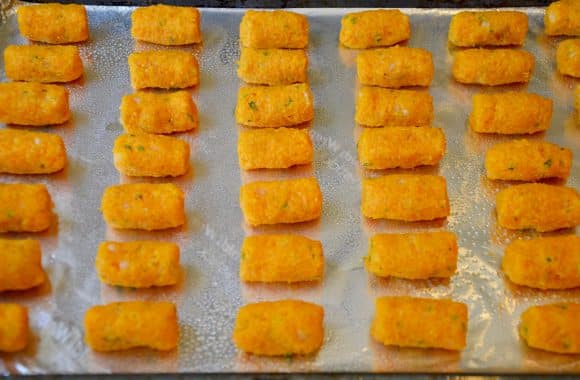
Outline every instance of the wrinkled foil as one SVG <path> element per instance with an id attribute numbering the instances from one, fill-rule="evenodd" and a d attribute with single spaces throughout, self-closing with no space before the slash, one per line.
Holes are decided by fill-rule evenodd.
<path id="1" fill-rule="evenodd" d="M 239 82 L 235 74 L 238 54 L 238 26 L 244 11 L 237 9 L 202 9 L 203 46 L 182 48 L 195 53 L 201 64 L 201 86 L 191 91 L 200 111 L 200 130 L 179 135 L 191 144 L 191 173 L 172 181 L 186 191 L 187 226 L 162 232 L 116 231 L 106 227 L 99 210 L 103 190 L 108 185 L 147 180 L 121 177 L 114 168 L 111 150 L 115 137 L 122 133 L 118 109 L 122 95 L 132 92 L 126 57 L 133 51 L 164 48 L 133 41 L 130 35 L 130 7 L 88 6 L 91 38 L 89 43 L 79 45 L 86 72 L 82 79 L 69 85 L 73 119 L 65 125 L 38 129 L 60 134 L 67 145 L 69 165 L 61 174 L 33 176 L 0 175 L 0 182 L 46 183 L 53 197 L 57 217 L 51 230 L 38 234 L 7 234 L 11 238 L 40 238 L 49 284 L 29 291 L 0 294 L 0 302 L 17 302 L 30 308 L 32 342 L 24 352 L 0 356 L 0 374 L 279 372 L 388 372 L 511 373 L 580 372 L 579 356 L 559 355 L 527 348 L 516 335 L 519 316 L 528 306 L 558 301 L 580 301 L 580 290 L 542 291 L 511 285 L 499 269 L 505 245 L 516 238 L 535 236 L 531 231 L 511 232 L 497 226 L 494 208 L 496 192 L 509 184 L 486 180 L 483 168 L 484 151 L 493 144 L 510 138 L 474 134 L 465 124 L 471 107 L 471 95 L 477 91 L 527 90 L 554 99 L 554 114 L 550 131 L 529 138 L 544 139 L 574 149 L 575 155 L 569 186 L 580 186 L 580 129 L 573 120 L 573 79 L 560 76 L 555 69 L 555 50 L 558 40 L 543 35 L 543 8 L 523 9 L 530 17 L 530 30 L 524 47 L 536 57 L 536 66 L 530 84 L 490 88 L 460 85 L 451 80 L 452 49 L 447 43 L 448 23 L 455 10 L 405 9 L 411 18 L 412 36 L 407 45 L 432 51 L 436 72 L 430 91 L 434 98 L 435 118 L 433 125 L 445 129 L 448 151 L 439 166 L 412 170 L 417 173 L 439 173 L 447 178 L 452 213 L 446 221 L 409 224 L 366 220 L 360 214 L 361 178 L 382 173 L 365 171 L 357 162 L 355 141 L 361 129 L 353 123 L 356 86 L 355 51 L 337 46 L 341 17 L 348 9 L 299 9 L 310 21 L 309 76 L 315 99 L 315 120 L 310 131 L 315 145 L 315 164 L 288 170 L 241 172 L 237 160 L 236 146 L 238 131 L 233 114 Z M 262 358 L 238 352 L 230 340 L 237 309 L 244 303 L 295 297 L 325 306 L 325 343 L 317 355 L 301 358 Z M 462 352 L 385 347 L 373 341 L 368 333 L 376 296 L 403 295 L 452 299 L 469 304 L 468 347 Z M 91 305 L 126 300 L 163 300 L 177 303 L 181 337 L 177 351 L 160 353 L 144 349 L 105 354 L 92 352 L 83 342 L 83 316 Z M 448 230 L 457 232 L 460 248 L 457 274 L 449 280 L 412 281 L 372 277 L 362 268 L 369 238 L 373 233 Z M 276 232 L 297 232 L 322 241 L 326 260 L 325 278 L 320 284 L 282 285 L 246 285 L 238 281 L 239 249 L 245 235 Z M 136 239 L 171 240 L 181 247 L 184 276 L 178 286 L 146 290 L 124 289 L 100 284 L 93 266 L 98 244 L 105 239 L 124 241 Z M 252 228 L 244 224 L 238 201 L 240 184 L 256 180 L 314 176 L 318 178 L 325 198 L 321 221 L 296 225 Z M 28 42 L 19 34 L 13 8 L 0 29 L 0 48 Z M 576 232 L 568 229 L 550 235 Z"/>

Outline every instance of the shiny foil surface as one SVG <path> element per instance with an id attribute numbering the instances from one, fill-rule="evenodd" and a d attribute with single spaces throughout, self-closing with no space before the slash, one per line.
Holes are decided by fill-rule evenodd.
<path id="1" fill-rule="evenodd" d="M 356 141 L 361 129 L 354 122 L 355 95 L 357 90 L 355 59 L 357 52 L 337 46 L 341 17 L 348 9 L 297 9 L 308 16 L 310 25 L 309 76 L 315 99 L 315 118 L 310 130 L 315 146 L 315 164 L 288 170 L 245 172 L 239 170 L 236 147 L 239 128 L 233 119 L 238 87 L 236 64 L 239 55 L 238 28 L 244 9 L 202 9 L 203 46 L 181 48 L 197 55 L 201 68 L 201 85 L 191 91 L 200 113 L 200 130 L 178 135 L 190 143 L 192 171 L 178 179 L 157 179 L 152 182 L 173 182 L 185 190 L 187 223 L 183 228 L 160 232 L 118 231 L 106 227 L 99 209 L 104 188 L 112 184 L 148 181 L 120 176 L 113 166 L 112 143 L 122 131 L 118 110 L 122 95 L 132 92 L 126 58 L 131 52 L 166 48 L 134 41 L 130 34 L 130 7 L 88 6 L 90 41 L 79 45 L 85 68 L 84 78 L 67 85 L 71 95 L 72 120 L 65 125 L 38 129 L 62 135 L 68 151 L 69 165 L 63 172 L 53 175 L 27 176 L 0 175 L 1 183 L 45 183 L 53 197 L 57 217 L 51 230 L 38 234 L 4 234 L 10 238 L 40 238 L 49 283 L 35 290 L 0 294 L 0 302 L 17 302 L 29 307 L 32 341 L 24 352 L 0 355 L 0 374 L 279 372 L 568 373 L 580 371 L 580 356 L 554 354 L 527 348 L 517 336 L 518 316 L 529 306 L 558 301 L 580 301 L 580 289 L 565 291 L 542 291 L 511 285 L 500 270 L 503 249 L 513 239 L 537 235 L 529 231 L 511 232 L 496 225 L 495 194 L 509 184 L 485 179 L 483 161 L 487 147 L 511 137 L 477 135 L 466 127 L 473 93 L 512 90 L 530 91 L 554 99 L 554 113 L 550 131 L 529 138 L 543 139 L 571 148 L 575 154 L 569 186 L 580 186 L 580 127 L 573 122 L 573 79 L 559 76 L 554 65 L 558 39 L 543 35 L 543 9 L 523 9 L 530 17 L 530 28 L 524 48 L 534 54 L 537 63 L 530 84 L 494 88 L 460 85 L 451 79 L 453 49 L 447 43 L 448 24 L 456 10 L 405 9 L 412 23 L 412 36 L 407 46 L 426 48 L 433 53 L 436 72 L 430 91 L 434 98 L 435 116 L 433 125 L 444 129 L 448 151 L 439 166 L 398 172 L 437 173 L 446 177 L 452 212 L 448 220 L 414 224 L 367 220 L 360 214 L 361 178 L 386 173 L 365 171 L 357 162 Z M 244 303 L 287 298 L 305 299 L 325 306 L 325 336 L 323 348 L 315 356 L 290 358 L 262 358 L 238 352 L 230 339 L 237 310 Z M 376 296 L 403 295 L 451 299 L 469 304 L 468 345 L 463 352 L 385 347 L 371 340 L 369 330 Z M 84 311 L 92 305 L 125 300 L 163 300 L 177 303 L 181 337 L 178 349 L 164 354 L 144 349 L 105 354 L 92 352 L 83 342 Z M 457 233 L 460 248 L 457 274 L 449 280 L 412 281 L 372 277 L 363 268 L 369 238 L 373 233 L 448 230 Z M 317 284 L 283 285 L 245 285 L 238 280 L 241 241 L 247 234 L 294 232 L 322 241 L 326 262 L 324 281 Z M 176 287 L 143 290 L 125 289 L 100 284 L 93 264 L 98 246 L 104 240 L 128 241 L 136 239 L 170 240 L 180 245 L 184 277 Z M 244 223 L 238 201 L 240 184 L 256 180 L 313 176 L 319 180 L 324 197 L 323 214 L 320 221 L 291 226 L 249 227 Z M 28 44 L 18 31 L 14 7 L 0 27 L 0 50 L 11 44 Z M 575 234 L 574 229 L 544 235 Z"/>

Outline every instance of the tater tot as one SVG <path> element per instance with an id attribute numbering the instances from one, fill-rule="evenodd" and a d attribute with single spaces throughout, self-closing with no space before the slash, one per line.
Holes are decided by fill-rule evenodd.
<path id="1" fill-rule="evenodd" d="M 432 299 L 408 297 L 381 297 L 376 299 L 376 311 L 371 327 L 371 334 L 374 339 L 385 345 L 391 345 L 405 347 L 430 348 L 440 348 L 450 350 L 462 350 L 466 345 L 466 341 L 468 317 L 468 309 L 465 304 L 445 299 Z"/>
<path id="2" fill-rule="evenodd" d="M 425 165 L 436 165 L 444 156 L 446 144 L 442 129 L 429 127 L 388 127 L 381 128 L 364 129 L 359 138 L 357 146 L 359 160 L 362 166 L 369 169 L 410 168 Z"/>
<path id="3" fill-rule="evenodd" d="M 173 6 L 160 4 L 137 8 L 130 17 L 132 22 L 131 33 L 135 39 L 147 42 L 164 45 L 184 45 L 198 43 L 202 42 L 202 37 L 200 25 L 200 13 L 198 8 Z"/>
<path id="4" fill-rule="evenodd" d="M 530 80 L 534 66 L 534 56 L 526 51 L 510 49 L 468 49 L 455 52 L 452 70 L 453 78 L 458 82 L 466 84 L 474 84 L 494 86 L 507 84 L 528 82 Z"/>
<path id="5" fill-rule="evenodd" d="M 384 46 L 390 46 L 402 41 L 409 40 L 411 33 L 411 28 L 408 16 L 398 10 L 393 10 L 379 9 L 345 14 L 341 20 L 341 28 L 339 36 L 339 40 L 342 45 L 348 48 L 361 49 Z"/>
<path id="6" fill-rule="evenodd" d="M 60 136 L 53 134 L 11 129 L 0 129 L 0 173 L 23 174 L 47 174 L 57 172 L 63 169 L 67 161 L 64 143 Z"/>
<path id="7" fill-rule="evenodd" d="M 243 185 L 240 192 L 240 203 L 246 222 L 252 226 L 285 223 L 296 223 L 318 219 L 321 215 L 322 209 L 322 194 L 316 178 L 304 178 L 300 179 L 273 181 L 260 181 Z"/>
<path id="8" fill-rule="evenodd" d="M 141 183 L 139 184 L 132 184 L 116 185 L 106 188 L 102 199 L 101 210 L 108 225 L 114 228 L 121 229 L 158 230 L 181 226 L 185 223 L 184 200 L 184 195 L 181 189 L 172 184 L 157 184 Z"/>
<path id="9" fill-rule="evenodd" d="M 32 126 L 42 126 L 56 124 L 62 124 L 70 119 L 69 98 L 67 90 L 63 87 L 56 85 L 50 85 L 37 83 L 14 82 L 10 83 L 0 83 L 0 104 L 10 104 L 10 107 L 0 107 L 0 122 L 8 124 L 12 124 Z"/>
<path id="10" fill-rule="evenodd" d="M 559 42 L 556 55 L 557 66 L 558 70 L 562 75 L 566 75 L 578 78 L 580 78 L 580 39 L 570 39 Z"/>
<path id="11" fill-rule="evenodd" d="M 28 310 L 24 307 L 17 304 L 5 303 L 0 303 L 0 352 L 15 352 L 23 350 L 28 345 L 29 333 Z"/>
<path id="12" fill-rule="evenodd" d="M 520 239 L 514 241 L 506 248 L 502 263 L 502 268 L 507 277 L 514 283 L 540 289 L 564 289 L 580 287 L 580 236 L 565 236 L 543 237 L 526 240 Z"/>
<path id="13" fill-rule="evenodd" d="M 425 221 L 448 217 L 450 210 L 445 178 L 433 175 L 396 174 L 398 175 L 388 175 L 380 177 L 363 179 L 362 184 L 362 194 L 361 211 L 365 217 L 373 219 L 387 219 L 407 221 Z"/>
<path id="14" fill-rule="evenodd" d="M 190 151 L 188 143 L 180 139 L 174 137 L 153 135 L 149 134 L 123 134 L 116 138 L 113 149 L 114 163 L 117 170 L 127 176 L 162 177 L 172 176 L 172 177 L 184 175 L 189 169 L 189 161 Z"/>
<path id="15" fill-rule="evenodd" d="M 544 17 L 545 33 L 551 36 L 563 35 L 580 36 L 580 3 L 576 0 L 562 0 L 560 1 L 552 2 L 546 9 Z"/>
<path id="16" fill-rule="evenodd" d="M 540 141 L 531 141 L 524 139 L 496 144 L 487 151 L 485 158 L 485 165 L 487 177 L 491 179 L 529 181 L 536 181 L 545 178 L 561 178 L 565 179 L 569 176 L 572 164 L 572 153 L 570 150 L 548 142 Z"/>
<path id="17" fill-rule="evenodd" d="M 409 279 L 447 278 L 452 276 L 456 272 L 458 248 L 456 235 L 450 232 L 429 232 L 427 233 L 387 234 L 378 234 L 371 237 L 368 254 L 365 258 L 365 266 L 369 272 L 381 277 L 395 277 Z"/>
<path id="18" fill-rule="evenodd" d="M 580 304 L 574 303 L 558 303 L 552 304 L 529 307 L 521 316 L 519 328 L 519 333 L 528 346 L 552 352 L 570 354 L 576 354 L 580 353 L 580 317 Z"/>
<path id="19" fill-rule="evenodd" d="M 188 91 L 178 91 L 170 93 L 154 93 L 142 91 L 137 91 L 136 93 L 123 96 L 120 108 L 120 120 L 126 132 L 133 133 L 143 132 L 154 134 L 165 134 L 188 131 L 198 127 L 198 110 Z"/>
<path id="20" fill-rule="evenodd" d="M 322 279 L 324 267 L 324 260 L 321 242 L 297 235 L 258 235 L 246 237 L 243 242 L 241 250 L 240 273 L 241 280 L 247 282 L 285 282 L 318 281 Z"/>
<path id="21" fill-rule="evenodd" d="M 242 47 L 299 49 L 306 48 L 308 44 L 308 36 L 309 32 L 308 21 L 305 15 L 292 12 L 279 10 L 271 11 L 263 11 L 249 10 L 245 12 L 240 24 L 240 43 Z"/>
<path id="22" fill-rule="evenodd" d="M 308 131 L 303 129 L 281 128 L 273 129 L 268 128 L 264 129 L 245 130 L 240 132 L 238 143 L 238 154 L 240 166 L 243 170 L 288 168 L 297 165 L 311 164 L 313 160 L 313 145 Z"/>
<path id="23" fill-rule="evenodd" d="M 156 286 L 164 286 L 173 285 L 178 282 L 181 271 L 179 262 L 180 258 L 180 251 L 178 246 L 172 242 L 149 241 L 115 242 L 107 241 L 100 244 L 96 259 L 96 267 L 98 275 L 101 281 L 109 285 L 137 288 L 146 288 Z"/>
<path id="24" fill-rule="evenodd" d="M 356 104 L 355 121 L 364 126 L 371 127 L 394 126 L 426 126 L 430 125 L 433 119 L 433 101 L 432 97 L 429 93 L 424 91 L 404 90 L 393 90 L 377 87 L 364 86 L 360 89 L 356 98 Z"/>
<path id="25" fill-rule="evenodd" d="M 357 57 L 357 69 L 358 79 L 361 84 L 391 88 L 397 88 L 409 86 L 430 86 L 434 75 L 434 67 L 431 53 L 425 49 L 395 46 L 396 47 L 369 50 L 361 52 Z"/>
<path id="26" fill-rule="evenodd" d="M 260 302 L 243 306 L 239 309 L 236 319 L 233 335 L 233 340 L 236 346 L 243 351 L 257 355 L 273 356 L 307 355 L 318 351 L 323 344 L 324 332 L 323 318 L 324 312 L 323 308 L 316 304 L 295 300 L 284 300 L 272 302 Z"/>
<path id="27" fill-rule="evenodd" d="M 163 51 L 155 51 L 135 52 L 130 54 L 128 58 L 129 68 L 132 87 L 137 90 L 148 88 L 156 88 L 169 89 L 186 88 L 198 85 L 200 80 L 199 67 L 197 59 L 190 52 L 175 50 L 167 50 Z"/>
<path id="28" fill-rule="evenodd" d="M 174 304 L 167 302 L 150 302 L 134 301 L 130 302 L 118 302 L 105 305 L 95 306 L 87 310 L 84 321 L 85 333 L 85 343 L 95 351 L 116 351 L 139 347 L 147 347 L 152 349 L 165 351 L 174 349 L 178 345 L 179 335 L 177 312 Z"/>
<path id="29" fill-rule="evenodd" d="M 64 46 L 28 45 L 24 46 L 10 45 L 4 49 L 4 60 L 6 76 L 12 80 L 17 81 L 37 82 L 46 83 L 61 83 L 70 82 L 77 79 L 83 75 L 83 64 L 80 57 L 78 48 L 75 46 Z"/>
<path id="30" fill-rule="evenodd" d="M 473 108 L 469 118 L 469 124 L 473 131 L 480 133 L 515 134 L 531 134 L 550 129 L 553 106 L 552 100 L 532 93 L 516 92 L 502 92 L 504 93 L 486 94 L 481 93 L 473 95 Z"/>
<path id="31" fill-rule="evenodd" d="M 235 112 L 236 122 L 243 125 L 254 127 L 277 127 L 292 126 L 304 123 L 312 120 L 314 116 L 313 101 L 312 93 L 308 85 L 303 83 L 298 84 L 279 86 L 254 86 L 240 87 L 238 94 L 237 104 Z"/>
<path id="32" fill-rule="evenodd" d="M 528 29 L 528 17 L 525 13 L 516 11 L 467 11 L 457 13 L 452 17 L 449 28 L 448 41 L 457 46 L 463 47 L 494 46 L 523 45 Z"/>
<path id="33" fill-rule="evenodd" d="M 88 20 L 85 5 L 49 3 L 44 4 L 22 6 L 17 9 L 17 16 L 20 33 L 30 40 L 53 44 L 63 44 L 87 41 L 89 35 Z"/>
<path id="34" fill-rule="evenodd" d="M 248 83 L 253 84 L 282 85 L 306 82 L 307 80 L 308 57 L 305 51 L 300 49 L 296 50 L 282 49 L 264 49 L 242 48 L 237 73 L 239 78 Z"/>
<path id="35" fill-rule="evenodd" d="M 0 239 L 0 292 L 8 290 L 25 290 L 35 287 L 44 283 L 46 277 L 41 263 L 41 250 L 40 243 L 36 240 L 12 240 Z"/>
<path id="36" fill-rule="evenodd" d="M 49 193 L 44 185 L 34 184 L 0 184 L 0 232 L 38 232 L 43 231 L 49 228 L 53 217 L 52 210 L 53 204 Z"/>
<path id="37" fill-rule="evenodd" d="M 500 191 L 496 197 L 496 206 L 498 223 L 502 227 L 515 230 L 528 229 L 534 229 L 540 232 L 550 231 L 565 228 L 574 227 L 580 223 L 580 197 L 577 191 L 573 188 L 551 185 L 534 183 L 511 186 Z"/>

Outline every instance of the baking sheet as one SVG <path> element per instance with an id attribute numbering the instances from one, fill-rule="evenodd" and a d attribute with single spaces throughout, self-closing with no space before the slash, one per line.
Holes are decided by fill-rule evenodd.
<path id="1" fill-rule="evenodd" d="M 446 221 L 410 224 L 366 220 L 359 212 L 361 178 L 375 174 L 361 169 L 356 160 L 356 138 L 360 132 L 353 121 L 356 88 L 355 51 L 337 47 L 340 17 L 351 9 L 297 9 L 310 17 L 309 77 L 315 98 L 315 119 L 310 130 L 315 144 L 315 164 L 286 171 L 240 172 L 236 150 L 238 129 L 233 118 L 237 89 L 238 26 L 244 10 L 228 9 L 201 9 L 204 45 L 193 49 L 201 64 L 201 85 L 191 93 L 200 110 L 200 130 L 179 135 L 191 144 L 191 172 L 173 181 L 186 192 L 187 226 L 157 233 L 117 231 L 107 228 L 98 209 L 103 189 L 112 184 L 142 181 L 120 176 L 113 166 L 111 149 L 115 138 L 123 131 L 118 119 L 121 96 L 131 92 L 126 56 L 133 51 L 163 48 L 133 41 L 130 36 L 130 7 L 88 6 L 91 42 L 79 45 L 85 66 L 84 78 L 67 86 L 71 93 L 72 121 L 62 126 L 40 129 L 62 135 L 68 149 L 69 165 L 63 173 L 47 176 L 0 176 L 0 182 L 46 183 L 52 195 L 58 217 L 50 231 L 39 234 L 8 234 L 10 238 L 40 238 L 49 284 L 30 291 L 0 294 L 0 302 L 18 302 L 30 308 L 33 342 L 26 351 L 12 355 L 0 354 L 0 374 L 231 372 L 406 372 L 485 373 L 580 372 L 580 356 L 552 354 L 527 348 L 519 340 L 516 328 L 521 311 L 532 305 L 563 300 L 580 302 L 580 291 L 538 291 L 509 284 L 499 269 L 504 246 L 514 238 L 532 236 L 529 232 L 510 232 L 497 226 L 494 211 L 495 193 L 508 184 L 489 181 L 484 177 L 483 158 L 487 147 L 509 138 L 474 135 L 465 125 L 475 91 L 527 90 L 554 99 L 554 114 L 550 131 L 530 138 L 543 139 L 574 149 L 575 156 L 569 186 L 579 187 L 580 128 L 573 121 L 573 79 L 560 76 L 555 70 L 555 48 L 558 40 L 543 35 L 543 8 L 525 9 L 531 20 L 525 48 L 536 56 L 536 67 L 530 84 L 493 89 L 456 84 L 451 78 L 452 50 L 446 43 L 447 27 L 454 10 L 405 9 L 411 18 L 412 37 L 407 45 L 432 51 L 436 72 L 430 91 L 434 98 L 435 118 L 433 125 L 445 129 L 448 152 L 438 167 L 413 170 L 420 173 L 439 173 L 447 178 L 452 214 Z M 243 303 L 292 297 L 324 305 L 326 330 L 323 348 L 317 355 L 303 358 L 261 358 L 237 352 L 230 339 L 236 312 Z M 461 354 L 440 350 L 387 348 L 371 340 L 369 331 L 376 296 L 401 295 L 450 298 L 469 304 L 468 346 Z M 85 310 L 92 305 L 123 300 L 168 300 L 178 304 L 181 338 L 178 350 L 162 354 L 144 349 L 108 354 L 93 353 L 84 345 L 82 322 Z M 457 233 L 460 246 L 458 272 L 451 280 L 411 281 L 371 277 L 362 266 L 370 235 L 380 232 L 404 232 L 448 229 Z M 300 233 L 323 242 L 327 271 L 321 284 L 283 285 L 243 285 L 238 278 L 239 250 L 244 235 L 276 232 Z M 175 287 L 146 290 L 125 289 L 100 285 L 93 265 L 99 242 L 106 240 L 156 239 L 173 241 L 181 245 L 184 279 Z M 255 180 L 310 176 L 318 177 L 324 196 L 322 220 L 288 227 L 251 228 L 244 224 L 238 201 L 240 184 Z M 13 8 L 0 29 L 0 50 L 11 44 L 27 44 L 19 34 Z M 574 229 L 552 234 L 575 233 Z"/>

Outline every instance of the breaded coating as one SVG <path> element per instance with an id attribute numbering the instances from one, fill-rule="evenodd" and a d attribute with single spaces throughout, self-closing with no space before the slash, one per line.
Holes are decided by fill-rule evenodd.
<path id="1" fill-rule="evenodd" d="M 280 356 L 303 355 L 311 354 L 319 350 L 323 343 L 324 333 L 324 309 L 320 306 L 315 304 L 297 300 L 282 300 L 273 302 L 262 302 L 246 305 L 240 308 L 237 315 L 233 335 L 233 340 L 236 346 L 243 351 L 257 355 L 268 356 Z"/>
<path id="2" fill-rule="evenodd" d="M 444 299 L 434 299 L 407 297 L 381 297 L 376 299 L 376 306 L 375 317 L 372 322 L 371 329 L 371 334 L 374 339 L 385 345 L 391 345 L 403 347 L 434 348 L 440 348 L 450 350 L 461 350 L 465 348 L 468 322 L 468 309 L 466 304 Z"/>
<path id="3" fill-rule="evenodd" d="M 323 251 L 321 242 L 297 235 L 258 235 L 245 237 L 241 249 L 240 274 L 241 280 L 247 282 L 285 282 L 320 281 L 323 275 L 324 267 Z"/>
<path id="4" fill-rule="evenodd" d="M 17 304 L 9 303 L 0 303 L 0 352 L 16 352 L 25 349 L 28 344 L 29 334 L 28 309 Z"/>
<path id="5" fill-rule="evenodd" d="M 62 124 L 70 119 L 69 99 L 68 92 L 64 87 L 56 85 L 50 85 L 31 82 L 13 82 L 9 83 L 0 83 L 0 104 L 10 104 L 10 107 L 0 107 L 0 122 L 8 124 L 12 124 L 34 126 L 42 126 L 56 124 Z"/>
<path id="6" fill-rule="evenodd" d="M 84 70 L 77 46 L 62 46 L 56 45 L 52 46 L 42 45 L 10 45 L 4 49 L 4 61 L 6 76 L 13 81 L 19 81 L 49 83 L 61 83 L 70 82 L 81 77 Z"/>
<path id="7" fill-rule="evenodd" d="M 358 54 L 357 59 L 357 73 L 359 82 L 364 85 L 377 86 L 391 88 L 398 88 L 410 86 L 430 86 L 434 75 L 434 67 L 431 52 L 420 48 L 415 48 L 395 46 L 390 48 L 383 48 L 363 51 Z"/>
<path id="8" fill-rule="evenodd" d="M 502 263 L 502 268 L 507 277 L 514 283 L 540 289 L 566 289 L 580 287 L 580 237 L 572 235 L 564 236 L 543 237 L 526 240 L 520 239 L 514 241 L 506 248 Z"/>
<path id="9" fill-rule="evenodd" d="M 32 132 L 24 130 L 10 129 L 0 129 L 0 173 L 21 174 L 47 174 L 57 172 L 63 169 L 67 163 L 66 150 L 62 138 L 58 135 L 40 132 Z"/>
<path id="10" fill-rule="evenodd" d="M 523 45 L 528 29 L 528 17 L 525 13 L 516 11 L 464 11 L 456 14 L 452 17 L 449 28 L 448 38 L 449 42 L 457 46 L 464 47 L 493 46 Z"/>
<path id="11" fill-rule="evenodd" d="M 199 66 L 197 60 L 194 55 L 189 52 L 177 50 L 165 50 L 163 51 L 156 51 L 134 52 L 129 55 L 128 60 L 132 87 L 137 90 L 148 88 L 175 89 L 192 87 L 198 85 L 200 80 Z"/>
<path id="12" fill-rule="evenodd" d="M 362 49 L 385 46 L 390 46 L 402 41 L 408 40 L 411 35 L 411 28 L 408 16 L 400 11 L 396 9 L 389 10 L 385 9 L 378 9 L 359 12 L 349 13 L 343 16 L 341 20 L 341 28 L 339 36 L 339 41 L 342 46 L 349 48 Z"/>
<path id="13" fill-rule="evenodd" d="M 184 200 L 183 190 L 172 184 L 139 183 L 135 184 L 114 185 L 105 189 L 102 200 L 101 209 L 104 218 L 108 225 L 114 228 L 123 229 L 156 230 L 178 227 L 185 223 Z"/>
<path id="14" fill-rule="evenodd" d="M 304 15 L 288 11 L 279 10 L 269 11 L 249 10 L 245 12 L 240 24 L 240 43 L 241 47 L 262 48 L 302 49 L 307 47 L 309 39 L 309 31 L 308 20 Z"/>
<path id="15" fill-rule="evenodd" d="M 357 146 L 359 161 L 364 168 L 369 169 L 412 168 L 424 165 L 436 165 L 442 158 L 445 152 L 446 145 L 444 133 L 441 129 L 429 127 L 388 127 L 386 128 L 368 128 L 363 130 L 359 138 Z"/>
<path id="16" fill-rule="evenodd" d="M 0 292 L 8 290 L 25 290 L 35 287 L 44 283 L 46 277 L 41 262 L 41 249 L 39 241 L 35 240 L 14 240 L 0 239 Z"/>
<path id="17" fill-rule="evenodd" d="M 500 191 L 496 197 L 496 206 L 498 223 L 502 227 L 515 230 L 532 229 L 542 232 L 574 227 L 580 223 L 580 196 L 574 188 L 535 183 L 511 186 Z"/>
<path id="18" fill-rule="evenodd" d="M 117 170 L 127 176 L 164 177 L 170 176 L 174 177 L 183 175 L 188 171 L 190 166 L 189 161 L 190 151 L 188 143 L 180 139 L 174 137 L 145 134 L 123 134 L 116 138 L 113 149 L 114 164 Z"/>
<path id="19" fill-rule="evenodd" d="M 361 211 L 365 217 L 373 219 L 388 219 L 406 221 L 425 221 L 448 217 L 450 210 L 445 177 L 433 175 L 397 174 L 373 178 L 362 179 L 362 194 Z"/>
<path id="20" fill-rule="evenodd" d="M 53 216 L 52 210 L 53 204 L 49 193 L 44 185 L 38 184 L 0 184 L 0 232 L 38 232 L 46 230 L 50 227 Z"/>
<path id="21" fill-rule="evenodd" d="M 572 164 L 572 151 L 551 143 L 542 141 L 531 141 L 524 139 L 495 144 L 487 152 L 485 158 L 485 165 L 487 177 L 491 179 L 529 181 L 536 181 L 545 178 L 560 178 L 565 179 L 569 176 Z"/>
<path id="22" fill-rule="evenodd" d="M 173 6 L 159 4 L 135 9 L 131 16 L 132 25 L 131 30 L 132 37 L 138 40 L 163 45 L 184 45 L 198 43 L 202 43 L 202 36 L 200 24 L 200 13 L 198 8 Z"/>
<path id="23" fill-rule="evenodd" d="M 360 89 L 356 98 L 356 106 L 355 121 L 364 126 L 371 127 L 394 126 L 429 126 L 433 119 L 433 101 L 432 97 L 428 92 L 411 90 L 394 90 L 377 87 L 365 86 Z"/>
<path id="24" fill-rule="evenodd" d="M 192 130 L 198 127 L 198 110 L 188 91 L 179 91 L 168 93 L 155 93 L 142 91 L 138 91 L 134 93 L 123 97 L 120 108 L 120 120 L 126 132 L 131 133 L 135 133 L 142 132 L 154 134 L 167 134 Z"/>
<path id="25" fill-rule="evenodd" d="M 121 242 L 105 241 L 100 244 L 96 258 L 96 268 L 100 281 L 109 285 L 137 288 L 147 288 L 155 286 L 166 286 L 176 284 L 180 277 L 180 247 L 171 242 L 151 241 L 143 241 Z"/>
<path id="26" fill-rule="evenodd" d="M 554 36 L 563 35 L 580 36 L 580 3 L 576 0 L 562 0 L 560 1 L 552 2 L 546 9 L 544 18 L 545 32 L 547 35 Z"/>
<path id="27" fill-rule="evenodd" d="M 558 70 L 562 75 L 566 75 L 578 78 L 580 78 L 580 39 L 569 39 L 563 41 L 558 44 L 556 56 L 557 66 Z"/>
<path id="28" fill-rule="evenodd" d="M 147 347 L 152 349 L 165 351 L 174 349 L 178 345 L 179 335 L 177 312 L 174 304 L 167 302 L 150 302 L 133 301 L 131 302 L 119 302 L 93 307 L 87 310 L 84 321 L 85 333 L 85 342 L 93 350 L 102 352 L 124 350 L 137 347 Z"/>
<path id="29" fill-rule="evenodd" d="M 310 87 L 305 83 L 280 86 L 252 86 L 240 87 L 235 112 L 236 122 L 242 125 L 254 127 L 281 127 L 298 125 L 312 120 L 314 116 L 313 97 Z"/>
<path id="30" fill-rule="evenodd" d="M 238 140 L 238 155 L 240 166 L 243 170 L 264 169 L 271 169 L 288 168 L 297 165 L 303 165 L 312 163 L 313 159 L 313 145 L 308 130 L 303 129 L 283 128 L 272 129 L 271 127 L 264 129 L 250 129 L 241 131 Z"/>
<path id="31" fill-rule="evenodd" d="M 519 328 L 520 335 L 527 345 L 531 347 L 557 353 L 574 354 L 580 353 L 580 317 L 580 304 L 576 303 L 558 303 L 531 307 L 522 313 Z"/>
<path id="32" fill-rule="evenodd" d="M 22 6 L 17 9 L 17 16 L 20 33 L 30 40 L 53 44 L 63 44 L 87 41 L 89 35 L 88 20 L 85 5 L 72 4 L 47 3 L 43 4 Z"/>
<path id="33" fill-rule="evenodd" d="M 272 181 L 260 181 L 242 185 L 240 193 L 240 204 L 246 222 L 253 226 L 283 223 L 296 223 L 318 219 L 321 215 L 322 209 L 322 194 L 316 178 L 303 178 L 299 179 Z"/>
<path id="34" fill-rule="evenodd" d="M 530 80 L 534 67 L 535 57 L 526 51 L 511 49 L 468 49 L 457 51 L 454 56 L 452 71 L 453 78 L 458 82 L 466 84 L 474 84 L 494 86 L 516 83 L 526 83 Z"/>
<path id="35" fill-rule="evenodd" d="M 247 83 L 254 84 L 277 85 L 283 85 L 306 82 L 307 78 L 308 58 L 307 53 L 303 50 L 242 48 L 237 73 L 238 77 Z"/>
<path id="36" fill-rule="evenodd" d="M 449 278 L 455 273 L 457 266 L 458 245 L 456 235 L 450 232 L 429 232 L 425 233 L 387 234 L 379 234 L 372 236 L 370 240 L 368 254 L 365 258 L 365 266 L 369 272 L 381 277 L 395 277 L 409 279 Z"/>
<path id="37" fill-rule="evenodd" d="M 507 92 L 486 94 L 481 93 L 473 95 L 473 109 L 469 119 L 469 124 L 473 131 L 480 133 L 515 134 L 531 134 L 550 129 L 552 116 L 553 104 L 552 100 L 532 93 L 516 92 L 509 91 Z"/>

